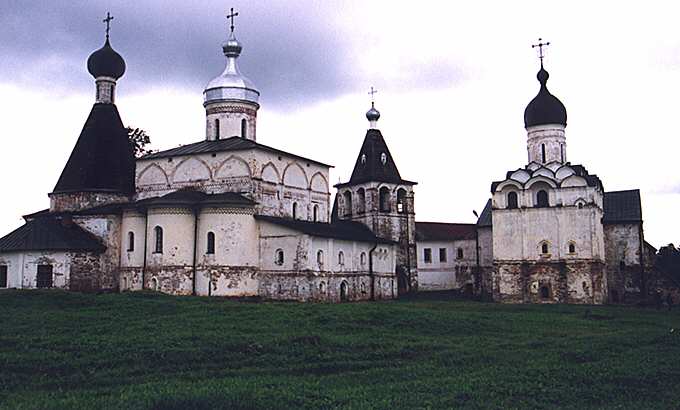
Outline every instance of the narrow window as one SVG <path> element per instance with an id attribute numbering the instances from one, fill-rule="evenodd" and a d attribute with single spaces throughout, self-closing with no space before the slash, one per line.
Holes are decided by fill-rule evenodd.
<path id="1" fill-rule="evenodd" d="M 507 208 L 510 209 L 517 209 L 518 207 L 518 196 L 516 192 L 509 192 L 507 196 Z"/>
<path id="2" fill-rule="evenodd" d="M 549 247 L 547 243 L 543 243 L 541 246 L 541 250 L 542 254 L 547 255 L 549 252 Z"/>
<path id="3" fill-rule="evenodd" d="M 319 265 L 323 265 L 324 261 L 323 252 L 322 250 L 318 250 L 317 253 L 317 262 Z"/>
<path id="4" fill-rule="evenodd" d="M 242 119 L 241 122 L 241 137 L 243 138 L 247 138 L 247 124 L 246 119 Z"/>
<path id="5" fill-rule="evenodd" d="M 207 237 L 207 249 L 206 253 L 209 254 L 214 254 L 215 252 L 215 234 L 212 232 L 208 232 Z"/>
<path id="6" fill-rule="evenodd" d="M 548 194 L 545 190 L 540 190 L 537 194 L 537 207 L 549 207 Z"/>
<path id="7" fill-rule="evenodd" d="M 390 212 L 390 195 L 389 188 L 387 187 L 382 187 L 379 192 L 379 197 L 380 211 L 383 212 Z"/>
<path id="8" fill-rule="evenodd" d="M 277 249 L 275 253 L 275 264 L 281 266 L 279 265 L 283 265 L 284 261 L 284 253 L 282 249 Z"/>
<path id="9" fill-rule="evenodd" d="M 569 253 L 573 254 L 574 253 L 576 252 L 575 245 L 574 243 L 570 243 L 569 246 Z"/>
<path id="10" fill-rule="evenodd" d="M 362 266 L 362 267 L 366 265 L 366 253 L 364 252 L 362 252 L 360 256 L 360 262 Z"/>
<path id="11" fill-rule="evenodd" d="M 561 162 L 563 162 L 563 164 L 565 160 L 564 157 L 564 144 L 560 144 L 560 150 L 561 158 Z"/>
<path id="12" fill-rule="evenodd" d="M 38 288 L 51 288 L 53 285 L 53 265 L 37 265 L 37 282 L 36 284 Z"/>
<path id="13" fill-rule="evenodd" d="M 442 262 L 447 262 L 447 252 L 446 248 L 440 248 L 439 251 L 439 261 Z"/>
<path id="14" fill-rule="evenodd" d="M 113 103 L 114 103 L 114 87 L 115 86 L 111 85 L 109 90 L 110 92 L 110 102 Z"/>
<path id="15" fill-rule="evenodd" d="M 338 254 L 338 264 L 342 266 L 344 266 L 344 252 L 342 251 L 341 250 Z"/>
<path id="16" fill-rule="evenodd" d="M 461 248 L 457 248 L 457 259 L 463 259 L 464 255 L 463 249 Z"/>
<path id="17" fill-rule="evenodd" d="M 542 155 L 542 162 L 545 163 L 546 161 L 546 151 L 545 144 L 543 144 L 541 145 Z"/>
<path id="18" fill-rule="evenodd" d="M 314 222 L 318 222 L 319 221 L 318 217 L 318 213 L 319 209 L 318 205 L 314 205 L 313 212 L 313 220 Z"/>
<path id="19" fill-rule="evenodd" d="M 215 129 L 215 139 L 218 140 L 220 139 L 220 123 L 219 119 L 215 119 L 214 123 Z"/>
<path id="20" fill-rule="evenodd" d="M 621 272 L 623 272 L 625 269 L 626 265 L 624 261 L 620 261 L 619 267 Z"/>
<path id="21" fill-rule="evenodd" d="M 381 156 L 381 161 L 383 165 L 386 165 L 387 159 L 387 155 L 384 153 L 382 153 Z"/>
<path id="22" fill-rule="evenodd" d="M 0 265 L 0 288 L 7 288 L 8 284 L 7 276 L 8 268 L 6 265 Z"/>
<path id="23" fill-rule="evenodd" d="M 352 214 L 352 195 L 351 191 L 347 191 L 343 193 L 344 201 L 344 215 L 347 216 L 351 216 Z"/>
<path id="24" fill-rule="evenodd" d="M 431 263 L 432 261 L 432 252 L 431 248 L 425 248 L 424 251 L 424 262 L 427 263 Z"/>
<path id="25" fill-rule="evenodd" d="M 321 281 L 319 285 L 319 289 L 320 293 L 324 294 L 326 291 L 326 286 L 325 282 Z"/>
<path id="26" fill-rule="evenodd" d="M 156 226 L 154 229 L 155 235 L 155 248 L 154 253 L 163 253 L 163 230 L 160 226 Z"/>
<path id="27" fill-rule="evenodd" d="M 293 219 L 297 219 L 297 210 L 298 206 L 296 202 L 293 202 L 292 207 L 292 217 Z"/>
<path id="28" fill-rule="evenodd" d="M 397 191 L 397 212 L 400 213 L 406 213 L 407 211 L 407 207 L 406 190 L 402 188 Z"/>
<path id="29" fill-rule="evenodd" d="M 357 211 L 360 213 L 364 213 L 366 209 L 366 202 L 365 191 L 362 187 L 357 190 L 357 200 L 358 202 L 357 207 Z"/>
<path id="30" fill-rule="evenodd" d="M 134 244 L 134 233 L 132 232 L 128 232 L 128 244 L 127 251 L 129 252 L 133 252 L 135 247 Z"/>

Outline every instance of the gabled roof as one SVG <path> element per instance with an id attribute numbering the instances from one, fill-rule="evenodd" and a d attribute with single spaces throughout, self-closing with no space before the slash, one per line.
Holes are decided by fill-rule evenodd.
<path id="1" fill-rule="evenodd" d="M 106 248 L 95 236 L 69 220 L 54 216 L 38 217 L 27 222 L 21 227 L 0 239 L 0 252 L 31 251 L 88 251 L 103 252 Z"/>
<path id="2" fill-rule="evenodd" d="M 380 131 L 376 129 L 369 129 L 366 135 L 349 182 L 335 185 L 337 187 L 368 182 L 383 182 L 399 184 L 415 185 L 416 183 L 402 179 L 385 141 Z M 385 154 L 385 162 L 382 161 L 383 153 Z"/>
<path id="3" fill-rule="evenodd" d="M 509 180 L 511 180 L 523 186 L 529 181 L 522 182 L 511 177 L 518 171 L 523 170 L 527 172 L 532 178 L 539 175 L 545 176 L 544 170 L 548 170 L 551 176 L 548 178 L 554 181 L 557 186 L 561 186 L 563 179 L 558 178 L 554 175 L 557 173 L 546 166 L 533 162 L 522 168 L 506 172 L 506 179 L 502 181 L 494 181 L 491 185 L 491 193 L 495 193 L 499 185 Z M 584 166 L 567 162 L 558 169 L 569 168 L 574 171 L 567 176 L 575 175 L 581 177 L 586 181 L 587 186 L 597 187 L 604 191 L 602 183 L 598 176 L 595 174 L 590 174 Z"/>
<path id="4" fill-rule="evenodd" d="M 487 203 L 486 203 L 484 208 L 478 219 L 477 224 L 478 227 L 491 227 L 492 225 L 492 216 L 491 199 L 488 199 Z"/>
<path id="5" fill-rule="evenodd" d="M 333 166 L 317 161 L 290 153 L 244 138 L 235 136 L 229 138 L 211 141 L 205 140 L 171 149 L 166 150 L 149 154 L 141 158 L 143 160 L 182 156 L 217 152 L 240 151 L 254 149 L 258 149 L 276 154 L 280 154 L 327 167 L 332 168 Z"/>
<path id="6" fill-rule="evenodd" d="M 450 223 L 428 222 L 416 222 L 416 239 L 419 241 L 448 241 L 459 240 L 474 239 L 476 235 L 476 224 Z"/>
<path id="7" fill-rule="evenodd" d="M 90 191 L 113 192 L 129 195 L 135 192 L 135 162 L 133 150 L 115 104 L 95 103 L 68 160 L 54 189 L 53 193 L 68 192 L 86 192 Z"/>
<path id="8" fill-rule="evenodd" d="M 604 215 L 603 222 L 607 224 L 634 222 L 642 222 L 642 215 L 640 193 L 639 189 L 633 190 L 604 192 Z"/>
<path id="9" fill-rule="evenodd" d="M 396 242 L 375 236 L 371 230 L 361 223 L 350 221 L 339 221 L 334 223 L 314 222 L 298 220 L 290 218 L 285 218 L 261 215 L 256 215 L 255 219 L 271 223 L 313 236 L 363 242 L 375 242 L 387 244 L 393 244 Z"/>

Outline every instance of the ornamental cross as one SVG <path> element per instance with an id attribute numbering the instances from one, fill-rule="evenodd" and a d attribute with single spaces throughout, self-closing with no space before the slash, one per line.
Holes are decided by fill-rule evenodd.
<path id="1" fill-rule="evenodd" d="M 543 43 L 541 38 L 538 39 L 538 44 L 536 44 L 532 45 L 532 48 L 534 48 L 538 47 L 539 49 L 539 58 L 541 62 L 541 67 L 543 64 L 543 57 L 544 59 L 543 47 L 546 47 L 550 45 L 550 42 L 547 42 Z"/>
<path id="2" fill-rule="evenodd" d="M 232 7 L 230 11 L 230 13 L 227 17 L 227 19 L 230 19 L 231 21 L 230 29 L 232 34 L 234 31 L 234 17 L 238 16 L 239 14 L 238 12 L 234 13 L 234 8 Z"/>
<path id="3" fill-rule="evenodd" d="M 371 85 L 370 92 L 369 90 L 368 94 L 371 95 L 371 99 L 372 107 L 374 104 L 374 95 L 379 91 L 375 90 Z"/>
<path id="4" fill-rule="evenodd" d="M 106 23 L 106 36 L 108 40 L 110 29 L 110 22 L 114 19 L 113 15 L 112 17 L 108 11 L 105 19 L 103 19 L 103 22 Z"/>

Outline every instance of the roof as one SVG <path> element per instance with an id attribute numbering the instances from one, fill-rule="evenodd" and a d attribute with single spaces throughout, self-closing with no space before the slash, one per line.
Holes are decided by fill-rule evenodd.
<path id="1" fill-rule="evenodd" d="M 447 241 L 473 239 L 476 237 L 476 224 L 450 223 L 428 222 L 416 222 L 416 239 L 419 241 Z"/>
<path id="2" fill-rule="evenodd" d="M 324 163 L 290 153 L 258 143 L 249 139 L 234 136 L 225 139 L 213 140 L 205 140 L 171 149 L 149 154 L 141 158 L 143 160 L 182 156 L 217 152 L 240 151 L 254 149 L 258 149 L 276 154 L 280 154 L 321 165 L 327 167 L 333 167 Z"/>
<path id="3" fill-rule="evenodd" d="M 537 75 L 537 78 L 541 85 L 539 92 L 526 107 L 524 114 L 525 127 L 529 127 L 538 125 L 555 124 L 560 124 L 566 126 L 567 118 L 566 108 L 560 100 L 549 92 L 546 84 L 549 77 L 548 73 L 541 64 L 541 68 Z"/>
<path id="4" fill-rule="evenodd" d="M 138 201 L 133 205 L 142 206 L 154 206 L 173 205 L 196 206 L 221 205 L 225 205 L 241 207 L 249 207 L 255 205 L 256 202 L 240 194 L 231 192 L 214 194 L 210 194 L 194 190 L 187 189 L 185 190 L 178 190 L 160 197 L 150 198 Z"/>
<path id="5" fill-rule="evenodd" d="M 0 252 L 29 251 L 88 251 L 103 252 L 106 248 L 95 236 L 69 220 L 54 216 L 46 216 L 30 220 L 22 226 L 4 237 L 0 239 Z"/>
<path id="6" fill-rule="evenodd" d="M 369 129 L 366 134 L 365 138 L 358 156 L 349 183 L 334 185 L 337 187 L 368 182 L 385 182 L 390 183 L 415 185 L 416 183 L 402 179 L 385 141 L 380 131 L 376 129 Z M 385 162 L 381 159 L 385 153 Z"/>
<path id="7" fill-rule="evenodd" d="M 109 104 L 95 103 L 68 160 L 54 189 L 53 193 L 95 191 L 131 194 L 135 192 L 135 162 L 133 150 L 115 104 Z"/>
<path id="8" fill-rule="evenodd" d="M 640 193 L 639 189 L 631 190 L 607 192 L 604 193 L 604 214 L 603 223 L 610 224 L 632 222 L 642 222 L 642 215 Z"/>
<path id="9" fill-rule="evenodd" d="M 332 223 L 316 222 L 305 221 L 288 218 L 260 215 L 256 215 L 255 219 L 271 223 L 313 236 L 364 242 L 375 242 L 389 244 L 394 244 L 395 242 L 390 240 L 378 237 L 367 227 L 361 223 L 350 221 L 340 221 Z"/>
<path id="10" fill-rule="evenodd" d="M 491 199 L 488 199 L 487 203 L 486 203 L 482 212 L 479 217 L 477 222 L 477 226 L 482 227 L 491 227 L 492 225 L 492 216 Z"/>
<path id="11" fill-rule="evenodd" d="M 101 76 L 105 76 L 119 79 L 125 72 L 126 66 L 123 58 L 111 47 L 108 36 L 103 47 L 93 52 L 88 59 L 87 64 L 88 70 L 93 77 L 97 78 Z"/>

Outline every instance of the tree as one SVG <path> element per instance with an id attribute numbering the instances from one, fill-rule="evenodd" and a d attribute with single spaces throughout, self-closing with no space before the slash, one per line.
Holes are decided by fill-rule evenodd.
<path id="1" fill-rule="evenodd" d="M 656 265 L 658 269 L 667 274 L 675 280 L 680 282 L 680 249 L 678 249 L 672 244 L 660 248 L 657 254 L 656 261 Z"/>
<path id="2" fill-rule="evenodd" d="M 145 148 L 151 141 L 145 130 L 138 128 L 126 127 L 126 131 L 136 159 L 153 152 L 152 150 Z"/>

